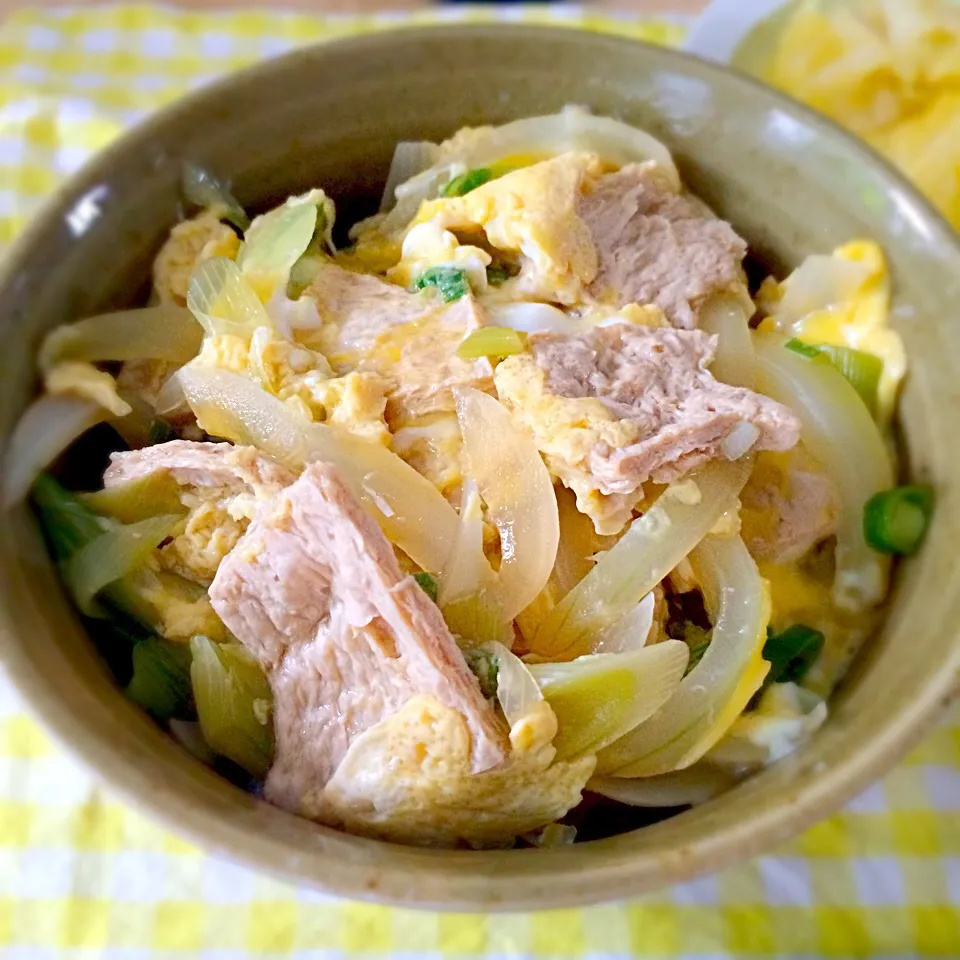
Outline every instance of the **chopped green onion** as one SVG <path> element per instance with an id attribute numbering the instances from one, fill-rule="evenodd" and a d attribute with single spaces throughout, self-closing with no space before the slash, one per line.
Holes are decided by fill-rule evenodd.
<path id="1" fill-rule="evenodd" d="M 800 682 L 806 675 L 817 659 L 824 645 L 825 638 L 822 632 L 802 624 L 793 624 L 777 635 L 768 627 L 767 639 L 763 648 L 762 655 L 771 665 L 767 681 L 780 683 L 789 682 Z"/>
<path id="2" fill-rule="evenodd" d="M 258 664 L 239 643 L 218 644 L 198 634 L 191 639 L 190 646 L 193 656 L 191 675 L 199 722 L 205 740 L 215 752 L 232 760 L 256 777 L 263 777 L 272 762 L 274 741 L 271 718 L 272 694 L 267 680 Z"/>
<path id="3" fill-rule="evenodd" d="M 929 485 L 913 484 L 878 493 L 868 500 L 864 508 L 863 526 L 865 539 L 871 548 L 882 553 L 908 556 L 915 553 L 922 543 L 928 528 L 934 505 L 934 491 Z"/>
<path id="4" fill-rule="evenodd" d="M 192 204 L 212 211 L 241 230 L 246 230 L 250 224 L 250 219 L 239 203 L 232 194 L 227 184 L 208 171 L 192 163 L 185 163 L 183 171 L 181 185 L 184 195 Z"/>
<path id="5" fill-rule="evenodd" d="M 193 702 L 190 677 L 191 653 L 188 644 L 172 642 L 153 636 L 141 641 L 134 646 L 132 653 L 133 675 L 126 689 L 126 695 L 157 719 L 164 720 L 172 718 L 191 719 L 193 715 Z"/>
<path id="6" fill-rule="evenodd" d="M 495 700 L 497 695 L 499 667 L 499 658 L 494 654 L 488 651 L 475 649 L 465 649 L 463 653 L 467 665 L 477 678 L 482 694 L 489 700 Z"/>
<path id="7" fill-rule="evenodd" d="M 423 289 L 427 287 L 436 287 L 445 302 L 451 302 L 461 298 L 469 293 L 469 286 L 465 271 L 456 268 L 439 266 L 427 269 L 419 278 L 415 284 L 416 289 Z"/>
<path id="8" fill-rule="evenodd" d="M 712 638 L 712 632 L 692 624 L 683 639 L 690 648 L 690 655 L 684 675 L 689 674 L 697 664 L 701 661 L 709 646 Z"/>
<path id="9" fill-rule="evenodd" d="M 511 278 L 511 272 L 506 266 L 500 265 L 492 264 L 486 267 L 486 275 L 488 284 L 495 287 L 501 285 Z"/>
<path id="10" fill-rule="evenodd" d="M 414 578 L 418 584 L 435 603 L 437 601 L 438 591 L 438 584 L 436 578 L 430 574 L 425 572 L 414 573 Z"/>
<path id="11" fill-rule="evenodd" d="M 457 350 L 457 356 L 463 359 L 475 359 L 481 357 L 505 357 L 525 352 L 526 346 L 525 337 L 514 329 L 506 327 L 485 326 L 474 331 L 466 337 Z"/>
<path id="12" fill-rule="evenodd" d="M 870 411 L 874 412 L 876 408 L 878 388 L 883 368 L 883 361 L 872 354 L 851 348 L 827 344 L 811 344 L 792 338 L 785 345 L 788 349 L 810 359 L 830 362 L 853 386 Z"/>
<path id="13" fill-rule="evenodd" d="M 489 168 L 483 167 L 470 170 L 454 178 L 441 189 L 441 197 L 458 197 L 466 194 L 488 182 L 494 178 L 494 172 Z"/>

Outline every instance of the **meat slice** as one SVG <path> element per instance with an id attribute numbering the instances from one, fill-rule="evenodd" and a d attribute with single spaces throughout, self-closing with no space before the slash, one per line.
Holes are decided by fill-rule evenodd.
<path id="1" fill-rule="evenodd" d="M 188 510 L 184 531 L 158 550 L 158 558 L 163 568 L 206 586 L 212 580 L 221 561 L 237 543 L 261 504 L 294 481 L 295 473 L 259 453 L 255 447 L 239 447 L 232 444 L 176 440 L 132 451 L 114 453 L 104 477 L 104 486 L 109 488 L 125 482 L 167 473 L 181 487 L 180 498 Z"/>
<path id="2" fill-rule="evenodd" d="M 212 605 L 233 633 L 257 658 L 269 676 L 274 695 L 276 757 L 266 783 L 266 797 L 279 806 L 317 819 L 330 819 L 321 793 L 356 737 L 398 711 L 417 694 L 429 696 L 463 715 L 471 736 L 473 771 L 487 770 L 500 764 L 506 753 L 506 736 L 466 664 L 438 609 L 411 577 L 403 575 L 390 545 L 332 467 L 314 463 L 260 515 L 221 566 L 210 590 Z"/>
<path id="3" fill-rule="evenodd" d="M 324 323 L 317 343 L 338 370 L 354 369 L 376 373 L 388 383 L 386 417 L 392 427 L 400 426 L 421 415 L 454 409 L 453 388 L 468 385 L 483 390 L 492 389 L 492 367 L 488 359 L 462 360 L 455 354 L 464 337 L 483 323 L 480 307 L 470 295 L 445 305 L 432 291 L 414 293 L 374 276 L 356 273 L 334 264 L 323 264 L 307 292 L 315 300 Z"/>
<path id="4" fill-rule="evenodd" d="M 725 457 L 723 442 L 739 424 L 749 424 L 757 430 L 753 449 L 783 451 L 798 441 L 800 422 L 788 408 L 752 391 L 718 382 L 706 369 L 715 351 L 715 338 L 700 332 L 617 324 L 574 335 L 542 335 L 531 339 L 532 356 L 511 357 L 500 364 L 495 375 L 498 394 L 530 427 L 551 471 L 577 494 L 579 509 L 591 517 L 599 534 L 614 534 L 627 522 L 647 480 L 668 484 L 709 460 Z"/>
<path id="5" fill-rule="evenodd" d="M 104 485 L 108 487 L 160 472 L 167 472 L 181 485 L 199 488 L 247 487 L 254 493 L 269 496 L 293 482 L 295 476 L 291 471 L 262 454 L 253 446 L 242 447 L 227 443 L 201 442 L 176 440 L 135 450 L 118 452 L 111 455 L 111 462 L 104 476 Z"/>
<path id="6" fill-rule="evenodd" d="M 703 300 L 720 291 L 744 291 L 741 263 L 747 249 L 746 244 L 726 222 L 712 217 L 699 200 L 675 193 L 653 164 L 633 164 L 586 184 L 578 212 L 591 233 L 598 257 L 598 270 L 588 290 L 598 300 L 624 306 L 630 303 L 658 304 L 674 327 L 689 329 L 697 327 L 696 309 Z"/>

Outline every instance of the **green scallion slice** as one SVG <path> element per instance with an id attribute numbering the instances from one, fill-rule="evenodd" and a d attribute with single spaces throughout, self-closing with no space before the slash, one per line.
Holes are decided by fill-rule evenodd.
<path id="1" fill-rule="evenodd" d="M 466 194 L 488 182 L 494 178 L 494 172 L 489 168 L 483 167 L 470 170 L 454 178 L 441 189 L 441 197 L 458 197 Z"/>
<path id="2" fill-rule="evenodd" d="M 451 267 L 433 267 L 428 269 L 420 276 L 415 285 L 416 289 L 423 289 L 427 287 L 436 287 L 445 302 L 452 302 L 468 294 L 470 289 L 465 271 Z"/>
<path id="3" fill-rule="evenodd" d="M 825 638 L 822 632 L 803 624 L 793 624 L 778 634 L 768 628 L 768 635 L 762 651 L 763 657 L 771 663 L 768 681 L 781 683 L 790 682 L 800 682 L 806 675 L 817 659 L 824 645 Z"/>
<path id="4" fill-rule="evenodd" d="M 887 554 L 908 556 L 916 553 L 922 543 L 928 528 L 934 505 L 934 491 L 928 484 L 914 484 L 902 486 L 876 494 L 867 501 L 864 509 L 863 528 L 866 541 L 876 551 Z"/>
<path id="5" fill-rule="evenodd" d="M 851 348 L 827 344 L 809 344 L 796 339 L 791 339 L 784 345 L 789 349 L 809 359 L 828 361 L 851 383 L 872 414 L 876 410 L 878 387 L 883 368 L 883 361 L 872 354 Z"/>
<path id="6" fill-rule="evenodd" d="M 436 602 L 438 594 L 438 584 L 436 578 L 430 574 L 425 572 L 414 573 L 414 578 L 418 584 L 431 599 Z"/>

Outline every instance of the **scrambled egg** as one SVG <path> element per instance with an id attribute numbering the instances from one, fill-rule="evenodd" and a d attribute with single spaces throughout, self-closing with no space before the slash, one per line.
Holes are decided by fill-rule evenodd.
<path id="1" fill-rule="evenodd" d="M 215 213 L 205 212 L 194 218 L 178 224 L 174 227 L 155 260 L 153 270 L 154 290 L 160 302 L 185 305 L 192 273 L 198 264 L 213 257 L 227 257 L 235 260 L 240 248 L 240 240 L 229 226 L 221 222 Z"/>
<path id="2" fill-rule="evenodd" d="M 201 634 L 217 642 L 227 642 L 231 636 L 222 621 L 213 609 L 205 588 L 166 571 L 145 571 L 138 584 L 142 598 L 153 609 L 156 620 L 155 627 L 164 638 L 187 643 L 192 636 Z"/>
<path id="3" fill-rule="evenodd" d="M 402 286 L 409 287 L 430 267 L 447 266 L 464 270 L 475 293 L 485 292 L 488 286 L 485 268 L 493 261 L 490 254 L 477 246 L 461 245 L 454 234 L 430 221 L 413 226 L 403 241 L 401 261 L 386 272 L 387 279 Z"/>
<path id="4" fill-rule="evenodd" d="M 878 388 L 878 417 L 882 423 L 887 423 L 892 415 L 899 387 L 906 372 L 906 356 L 902 340 L 889 326 L 890 283 L 882 248 L 872 241 L 855 241 L 833 250 L 833 257 L 856 264 L 863 268 L 862 280 L 849 298 L 813 311 L 793 324 L 793 335 L 804 342 L 848 347 L 874 355 L 884 362 Z M 789 277 L 781 283 L 766 280 L 757 298 L 767 310 L 775 309 L 791 281 Z"/>
<path id="5" fill-rule="evenodd" d="M 543 454 L 551 473 L 576 494 L 578 509 L 591 518 L 598 534 L 617 534 L 631 517 L 633 507 L 642 495 L 642 490 L 632 494 L 604 494 L 599 491 L 589 469 L 589 454 L 600 443 L 616 450 L 638 441 L 640 437 L 637 424 L 617 418 L 598 398 L 567 398 L 554 396 L 546 388 L 547 373 L 527 354 L 507 358 L 499 364 L 495 372 L 495 382 L 499 398 L 533 431 L 538 448 Z"/>
<path id="6" fill-rule="evenodd" d="M 589 229 L 579 216 L 578 209 L 581 183 L 585 177 L 599 175 L 603 169 L 597 155 L 570 153 L 517 170 L 485 184 L 462 196 L 425 201 L 417 214 L 415 224 L 429 222 L 447 230 L 462 231 L 483 230 L 488 242 L 499 250 L 522 255 L 525 261 L 519 278 L 512 282 L 518 291 L 530 296 L 567 303 L 575 303 L 583 299 L 582 289 L 594 279 L 597 269 L 597 255 Z"/>
<path id="7" fill-rule="evenodd" d="M 196 362 L 253 377 L 266 390 L 296 409 L 306 420 L 336 424 L 363 438 L 386 444 L 390 435 L 384 419 L 387 383 L 374 372 L 352 372 L 336 378 L 324 355 L 280 337 L 267 327 L 256 329 L 249 341 L 242 337 L 226 334 L 206 337 Z"/>
<path id="8" fill-rule="evenodd" d="M 512 749 L 508 762 L 499 769 L 476 775 L 471 772 L 471 737 L 462 714 L 427 695 L 413 697 L 396 713 L 357 737 L 318 800 L 322 817 L 354 833 L 371 835 L 398 842 L 445 845 L 462 840 L 476 847 L 511 845 L 515 837 L 557 819 L 579 803 L 581 792 L 595 767 L 593 755 L 568 762 L 554 762 L 555 751 L 551 743 L 557 724 L 552 711 L 510 732 Z"/>
<path id="9" fill-rule="evenodd" d="M 132 411 L 130 405 L 118 395 L 116 380 L 108 373 L 98 369 L 88 362 L 80 361 L 66 361 L 56 365 L 47 372 L 44 379 L 44 387 L 49 394 L 72 394 L 92 401 L 107 410 L 116 417 L 124 417 Z"/>

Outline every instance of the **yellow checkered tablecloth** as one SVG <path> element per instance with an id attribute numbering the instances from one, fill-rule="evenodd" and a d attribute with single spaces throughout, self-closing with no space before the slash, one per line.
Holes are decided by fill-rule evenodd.
<path id="1" fill-rule="evenodd" d="M 500 916 L 427 914 L 338 901 L 270 879 L 189 846 L 111 798 L 90 775 L 52 746 L 28 714 L 0 670 L 0 957 L 10 960 L 143 960 L 193 955 L 209 960 L 284 957 L 317 959 L 566 957 L 599 960 L 633 957 L 717 960 L 722 957 L 870 958 L 960 957 L 960 724 L 943 723 L 907 761 L 833 817 L 772 854 L 735 869 L 629 903 L 582 910 Z M 322 19 L 267 11 L 205 15 L 142 7 L 21 12 L 0 27 L 0 241 L 8 241 L 57 182 L 142 114 L 219 74 L 306 42 L 398 24 L 397 15 Z M 678 43 L 683 29 L 679 23 L 603 19 L 566 7 L 498 11 L 442 10 L 402 18 L 405 23 L 450 18 L 542 20 Z"/>

